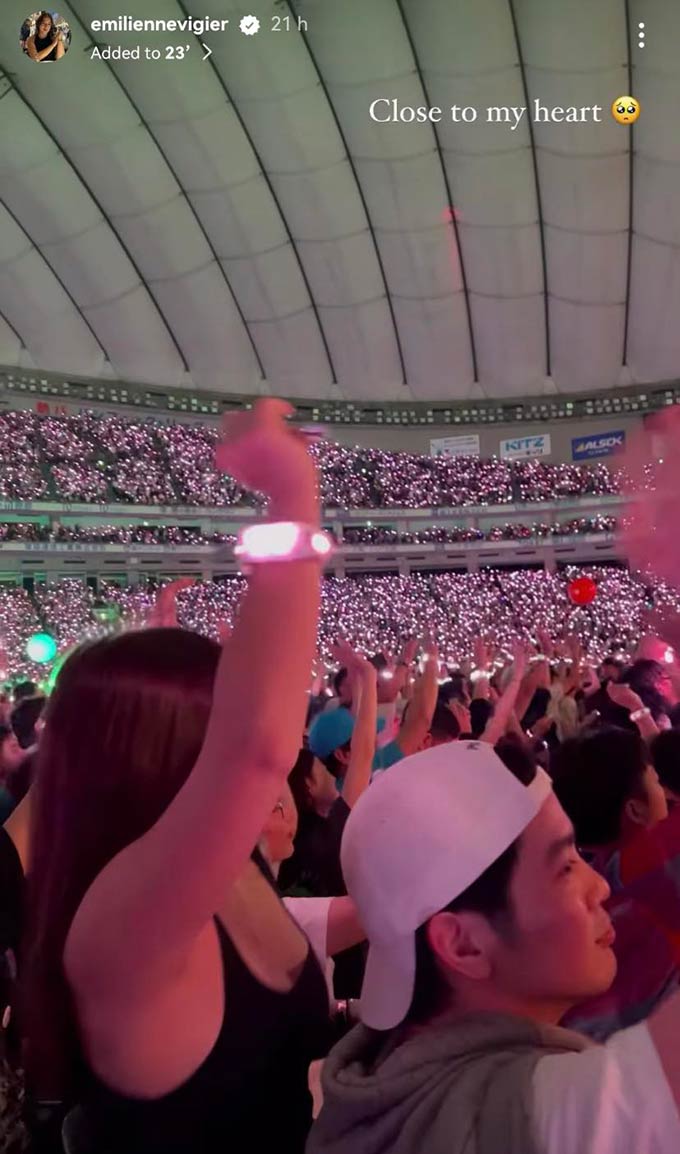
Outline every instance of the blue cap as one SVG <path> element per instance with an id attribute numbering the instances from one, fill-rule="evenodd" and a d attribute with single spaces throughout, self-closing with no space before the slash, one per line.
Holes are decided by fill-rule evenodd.
<path id="1" fill-rule="evenodd" d="M 310 727 L 308 738 L 308 745 L 313 754 L 323 761 L 333 752 L 351 740 L 355 723 L 355 719 L 352 713 L 343 706 L 318 715 Z M 384 728 L 385 722 L 381 717 L 376 726 L 378 734 Z"/>
<path id="2" fill-rule="evenodd" d="M 310 750 L 323 761 L 335 750 L 351 740 L 355 722 L 354 717 L 349 710 L 343 707 L 339 707 L 318 715 L 313 722 L 309 731 L 308 742 Z"/>

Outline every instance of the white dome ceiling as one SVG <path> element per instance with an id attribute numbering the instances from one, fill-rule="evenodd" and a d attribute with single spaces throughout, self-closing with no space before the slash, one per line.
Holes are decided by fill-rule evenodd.
<path id="1" fill-rule="evenodd" d="M 125 46 L 192 43 L 186 60 L 172 63 L 92 61 L 90 20 L 120 16 L 122 0 L 82 0 L 58 6 L 74 32 L 71 50 L 56 68 L 38 69 L 19 51 L 18 38 L 29 0 L 3 0 L 0 27 L 0 362 L 84 375 L 239 393 L 279 392 L 298 397 L 425 401 L 580 391 L 680 377 L 680 134 L 675 113 L 680 106 L 680 5 L 674 0 L 390 0 L 251 0 L 264 30 L 247 39 L 237 29 L 245 5 L 223 0 L 144 0 L 132 15 L 162 19 L 229 17 L 229 31 L 203 35 L 213 54 L 203 63 L 199 39 L 189 34 L 106 33 L 95 39 Z M 368 107 L 378 97 L 396 97 L 403 105 L 469 105 L 481 110 L 476 124 L 376 124 Z M 603 106 L 602 123 L 545 125 L 523 117 L 517 129 L 485 122 L 487 105 L 529 106 L 538 98 L 545 106 Z M 619 126 L 608 112 L 613 99 L 632 88 L 643 109 L 635 129 Z M 272 15 L 307 20 L 308 33 L 270 31 Z M 637 48 L 637 19 L 646 23 L 646 48 Z"/>

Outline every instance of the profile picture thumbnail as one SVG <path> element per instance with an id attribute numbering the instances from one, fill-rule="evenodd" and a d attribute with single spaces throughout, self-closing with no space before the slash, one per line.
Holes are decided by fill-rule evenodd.
<path id="1" fill-rule="evenodd" d="M 52 62 L 61 60 L 68 51 L 71 43 L 71 30 L 69 24 L 56 12 L 41 10 L 30 14 L 23 22 L 20 32 L 20 46 L 29 59 L 35 62 Z"/>

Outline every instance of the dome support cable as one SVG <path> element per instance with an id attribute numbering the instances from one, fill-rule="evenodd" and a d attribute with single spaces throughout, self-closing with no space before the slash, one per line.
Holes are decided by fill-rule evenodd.
<path id="1" fill-rule="evenodd" d="M 83 309 L 79 304 L 74 296 L 55 268 L 32 238 L 25 227 L 5 201 L 0 196 L 0 205 L 25 237 L 33 249 L 47 267 L 74 308 L 100 350 L 107 363 L 111 363 L 111 359 L 105 347 Z"/>
<path id="2" fill-rule="evenodd" d="M 546 363 L 546 376 L 550 377 L 552 369 L 551 356 L 550 309 L 549 299 L 545 227 L 535 135 L 532 119 L 530 115 L 527 122 L 532 156 L 540 241 L 544 304 Z M 517 20 L 514 0 L 508 0 L 524 96 L 525 107 L 530 110 L 530 103 L 525 64 Z"/>
<path id="3" fill-rule="evenodd" d="M 233 112 L 253 154 L 270 195 L 280 217 L 281 223 L 296 259 L 300 272 L 318 328 L 329 367 L 332 383 L 336 385 L 338 380 L 330 348 L 321 318 L 298 247 L 278 196 L 258 149 L 241 113 L 212 55 L 207 62 L 218 82 L 230 107 Z M 184 17 L 188 17 L 190 14 L 183 0 L 175 0 Z"/>
<path id="4" fill-rule="evenodd" d="M 308 54 L 335 125 L 346 155 L 347 160 L 355 182 L 365 215 L 368 229 L 372 240 L 394 330 L 395 342 L 400 364 L 402 379 L 401 384 L 408 385 L 404 355 L 394 308 L 394 304 L 388 283 L 384 264 L 378 243 L 367 200 L 337 112 L 331 99 L 329 91 L 309 40 L 308 35 L 303 29 L 300 33 L 307 49 Z M 288 7 L 297 24 L 298 18 L 295 6 L 292 0 L 288 0 Z"/>
<path id="5" fill-rule="evenodd" d="M 447 201 L 446 220 L 450 223 L 457 252 L 463 290 L 470 345 L 474 382 L 478 383 L 479 379 L 476 346 L 472 317 L 469 288 L 467 280 L 465 260 L 462 249 L 450 178 L 442 149 L 437 126 L 433 122 L 430 127 L 433 134 L 436 150 L 442 174 Z M 402 0 L 395 0 L 404 28 L 425 102 L 427 108 L 431 107 L 430 97 L 409 23 L 404 10 Z"/>
<path id="6" fill-rule="evenodd" d="M 61 146 L 57 138 L 37 111 L 12 78 L 10 78 L 0 60 L 0 68 L 8 79 L 16 95 L 30 112 L 52 143 L 60 156 L 86 191 L 100 215 L 112 232 L 130 263 L 140 283 L 154 304 L 160 318 L 181 361 L 184 371 L 189 373 L 189 367 L 185 356 L 173 331 L 150 286 L 144 277 L 131 251 L 96 195 L 83 176 L 70 156 Z"/>
<path id="7" fill-rule="evenodd" d="M 140 122 L 153 140 L 158 151 L 181 192 L 188 207 L 222 276 L 248 338 L 262 379 L 266 380 L 266 373 L 253 336 L 225 269 L 192 201 L 183 188 L 180 180 L 169 158 L 149 123 L 144 116 L 132 96 L 119 77 L 110 61 L 106 60 L 105 65 L 134 111 Z M 78 21 L 86 38 L 89 34 L 87 26 L 77 11 L 74 0 L 70 1 L 70 10 Z"/>

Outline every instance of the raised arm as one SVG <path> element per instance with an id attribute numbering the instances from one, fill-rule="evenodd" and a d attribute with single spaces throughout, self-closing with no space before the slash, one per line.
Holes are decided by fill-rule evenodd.
<path id="1" fill-rule="evenodd" d="M 26 46 L 29 57 L 36 62 L 41 62 L 54 52 L 55 59 L 59 59 L 63 54 L 63 46 L 60 54 L 58 50 L 60 42 L 60 38 L 57 32 L 45 49 L 38 51 L 35 44 L 35 36 L 31 36 L 28 40 Z"/>
<path id="2" fill-rule="evenodd" d="M 515 707 L 526 668 L 526 654 L 523 646 L 518 644 L 513 653 L 513 662 L 510 679 L 501 697 L 495 706 L 493 714 L 489 720 L 481 736 L 481 741 L 493 745 L 504 735 L 510 723 Z"/>
<path id="3" fill-rule="evenodd" d="M 342 795 L 347 807 L 352 808 L 370 782 L 376 746 L 377 704 L 377 671 L 369 661 L 354 652 L 349 646 L 343 644 L 337 648 L 342 662 L 348 669 L 352 682 L 353 703 L 356 709 L 349 764 L 344 779 Z"/>
<path id="4" fill-rule="evenodd" d="M 614 703 L 628 710 L 631 717 L 644 741 L 649 742 L 660 732 L 649 709 L 645 707 L 641 699 L 628 685 L 609 682 L 607 686 L 607 695 Z"/>
<path id="5" fill-rule="evenodd" d="M 194 578 L 179 578 L 166 585 L 161 589 L 153 606 L 148 616 L 146 624 L 148 628 L 165 627 L 163 628 L 179 627 L 177 612 L 177 598 L 179 594 L 195 584 Z"/>
<path id="6" fill-rule="evenodd" d="M 412 701 L 409 706 L 408 713 L 395 740 L 405 757 L 420 750 L 429 731 L 437 702 L 439 658 L 437 647 L 432 640 L 427 640 L 425 647 L 425 664 L 424 669 L 415 687 Z"/>
<path id="7" fill-rule="evenodd" d="M 185 785 L 149 833 L 114 857 L 92 885 L 76 915 L 68 939 L 65 959 L 70 976 L 87 973 L 103 989 L 130 997 L 130 989 L 149 988 L 161 970 L 182 965 L 197 935 L 211 918 L 227 888 L 245 866 L 267 816 L 275 804 L 300 745 L 307 705 L 307 690 L 315 647 L 320 587 L 319 559 L 257 563 L 253 570 L 230 641 L 223 648 L 215 682 L 212 708 L 200 756 Z M 217 464 L 245 486 L 268 494 L 270 521 L 294 521 L 318 527 L 319 513 L 315 468 L 301 440 L 283 420 L 290 407 L 276 400 L 263 400 L 252 410 L 227 416 Z"/>
<path id="8" fill-rule="evenodd" d="M 365 940 L 366 934 L 361 923 L 356 906 L 352 898 L 348 896 L 331 898 L 328 918 L 327 933 L 327 955 L 331 957 Z"/>

